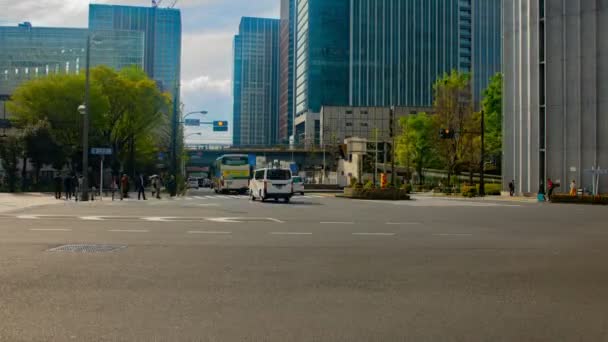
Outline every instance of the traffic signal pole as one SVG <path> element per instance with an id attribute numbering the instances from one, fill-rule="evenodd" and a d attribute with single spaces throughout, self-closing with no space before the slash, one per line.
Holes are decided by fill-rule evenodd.
<path id="1" fill-rule="evenodd" d="M 484 144 L 485 134 L 485 114 L 483 110 L 481 112 L 481 146 L 480 151 L 481 149 L 480 164 L 480 175 L 479 196 L 485 196 L 485 178 L 484 180 L 485 174 L 485 161 L 484 163 L 485 155 L 485 148 Z"/>

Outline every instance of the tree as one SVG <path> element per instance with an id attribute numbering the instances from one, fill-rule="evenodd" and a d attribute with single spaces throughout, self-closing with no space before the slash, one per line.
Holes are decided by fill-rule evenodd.
<path id="1" fill-rule="evenodd" d="M 0 143 L 0 161 L 5 172 L 5 179 L 9 192 L 15 192 L 18 179 L 18 163 L 23 151 L 22 142 L 20 138 L 15 136 L 9 136 Z"/>
<path id="2" fill-rule="evenodd" d="M 485 113 L 485 147 L 488 155 L 498 161 L 501 161 L 502 149 L 502 99 L 503 77 L 502 73 L 498 73 L 492 77 L 487 89 L 485 90 L 483 95 L 482 106 Z"/>
<path id="3" fill-rule="evenodd" d="M 466 131 L 472 116 L 472 98 L 470 80 L 470 74 L 454 70 L 450 73 L 445 75 L 436 81 L 433 87 L 434 93 L 434 101 L 433 106 L 435 113 L 435 128 L 437 133 L 442 129 L 449 129 L 457 134 L 451 139 L 441 139 L 436 134 L 436 149 L 438 157 L 443 161 L 448 173 L 447 185 L 450 185 L 451 177 L 455 172 L 463 157 L 463 154 L 466 150 L 463 141 L 467 135 Z"/>
<path id="4" fill-rule="evenodd" d="M 50 123 L 46 120 L 41 120 L 34 124 L 29 125 L 24 129 L 23 133 L 24 159 L 29 159 L 33 165 L 35 170 L 34 177 L 34 183 L 38 182 L 40 171 L 44 165 L 53 165 L 61 169 L 65 162 L 65 157 L 61 148 L 56 142 L 50 128 Z"/>
<path id="5" fill-rule="evenodd" d="M 400 118 L 400 124 L 403 132 L 397 138 L 397 148 L 396 153 L 399 164 L 409 167 L 413 165 L 419 177 L 419 183 L 422 184 L 424 180 L 424 169 L 427 168 L 434 158 L 434 143 L 435 125 L 432 117 L 425 113 L 418 113 L 418 114 Z"/>

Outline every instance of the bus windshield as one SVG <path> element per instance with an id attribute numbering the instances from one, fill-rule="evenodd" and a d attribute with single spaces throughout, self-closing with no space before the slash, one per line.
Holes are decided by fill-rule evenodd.
<path id="1" fill-rule="evenodd" d="M 235 166 L 241 166 L 248 165 L 249 159 L 248 161 L 248 157 L 244 156 L 228 156 L 230 157 L 226 157 L 222 158 L 222 165 Z"/>

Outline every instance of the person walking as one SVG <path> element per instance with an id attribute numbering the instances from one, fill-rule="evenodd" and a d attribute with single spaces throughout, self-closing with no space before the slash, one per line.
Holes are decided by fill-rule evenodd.
<path id="1" fill-rule="evenodd" d="M 569 191 L 570 196 L 577 196 L 577 186 L 575 180 L 572 180 L 571 184 L 570 185 L 570 193 Z"/>
<path id="2" fill-rule="evenodd" d="M 118 189 L 117 180 L 116 182 L 116 177 L 112 177 L 111 186 L 110 185 L 111 191 L 112 200 L 113 202 L 115 198 L 115 194 Z"/>
<path id="3" fill-rule="evenodd" d="M 120 182 L 121 184 L 121 200 L 122 202 L 123 198 L 128 198 L 128 193 L 129 187 L 128 176 L 125 174 L 123 174 L 123 175 Z"/>
<path id="4" fill-rule="evenodd" d="M 141 200 L 142 196 L 144 201 L 145 199 L 146 201 L 145 190 L 145 180 L 143 174 L 140 173 L 137 180 L 136 185 L 138 192 L 138 200 Z"/>
<path id="5" fill-rule="evenodd" d="M 168 184 L 168 189 L 171 197 L 175 197 L 177 194 L 177 186 L 176 182 L 175 177 L 174 175 L 171 175 Z"/>
<path id="6" fill-rule="evenodd" d="M 72 196 L 72 179 L 70 175 L 66 175 L 66 176 L 63 181 L 64 183 L 64 187 L 65 199 L 67 200 L 71 200 Z"/>
<path id="7" fill-rule="evenodd" d="M 553 182 L 550 178 L 548 178 L 547 183 L 547 190 L 548 188 L 547 198 L 550 202 L 554 189 L 555 186 Z"/>
<path id="8" fill-rule="evenodd" d="M 55 197 L 57 199 L 61 199 L 61 186 L 62 180 L 59 174 L 60 173 L 56 173 L 53 179 L 54 183 L 54 187 Z"/>
<path id="9" fill-rule="evenodd" d="M 515 192 L 515 181 L 513 180 L 509 183 L 508 187 L 509 186 L 510 197 L 513 197 Z"/>

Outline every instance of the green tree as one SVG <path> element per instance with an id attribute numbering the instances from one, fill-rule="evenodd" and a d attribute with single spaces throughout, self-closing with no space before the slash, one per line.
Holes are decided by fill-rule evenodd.
<path id="1" fill-rule="evenodd" d="M 0 161 L 5 172 L 5 180 L 9 192 L 15 192 L 18 181 L 18 163 L 23 151 L 22 141 L 21 141 L 20 137 L 14 136 L 9 136 L 0 143 Z"/>
<path id="2" fill-rule="evenodd" d="M 403 132 L 397 137 L 397 148 L 396 153 L 399 164 L 408 167 L 413 166 L 419 177 L 419 183 L 422 184 L 424 180 L 424 169 L 428 167 L 433 160 L 434 156 L 434 146 L 435 124 L 432 117 L 425 113 L 418 113 L 418 114 L 400 118 L 400 124 Z"/>
<path id="3" fill-rule="evenodd" d="M 473 112 L 472 107 L 472 97 L 470 79 L 470 74 L 454 70 L 450 73 L 445 75 L 437 80 L 433 86 L 434 96 L 433 108 L 435 113 L 434 117 L 436 132 L 442 129 L 449 129 L 456 133 L 454 139 L 439 139 L 438 134 L 436 136 L 436 148 L 437 156 L 442 160 L 448 173 L 447 185 L 450 185 L 451 177 L 457 170 L 457 168 L 463 159 L 463 155 L 466 151 L 466 145 L 463 140 L 468 139 L 466 131 L 472 117 Z"/>
<path id="4" fill-rule="evenodd" d="M 52 165 L 60 169 L 64 166 L 65 158 L 62 149 L 56 142 L 53 135 L 50 127 L 50 123 L 46 120 L 41 120 L 34 124 L 27 126 L 23 132 L 23 136 L 24 156 L 30 160 L 33 165 L 35 170 L 34 175 L 34 183 L 38 183 L 40 171 L 44 165 Z"/>
<path id="5" fill-rule="evenodd" d="M 487 153 L 487 155 L 499 161 L 502 154 L 502 103 L 503 77 L 502 73 L 498 73 L 493 76 L 487 89 L 485 90 L 483 95 L 482 106 L 485 113 L 485 146 Z"/>

